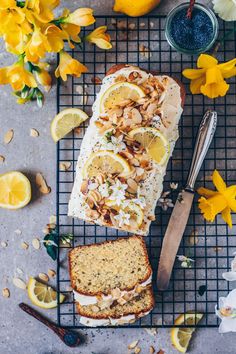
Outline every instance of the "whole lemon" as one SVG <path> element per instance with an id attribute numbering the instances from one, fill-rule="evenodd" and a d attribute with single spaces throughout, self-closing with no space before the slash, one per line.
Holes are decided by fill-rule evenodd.
<path id="1" fill-rule="evenodd" d="M 113 9 L 116 12 L 121 12 L 127 15 L 132 17 L 136 17 L 144 15 L 148 13 L 154 9 L 159 4 L 161 0 L 115 0 L 115 3 Z"/>

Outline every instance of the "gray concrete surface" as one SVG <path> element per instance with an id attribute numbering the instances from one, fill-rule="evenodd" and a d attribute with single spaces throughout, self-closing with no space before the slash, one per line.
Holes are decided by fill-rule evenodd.
<path id="1" fill-rule="evenodd" d="M 20 278 L 27 280 L 30 275 L 35 276 L 40 272 L 47 272 L 48 268 L 55 269 L 56 265 L 47 255 L 43 249 L 38 251 L 34 250 L 31 244 L 33 237 L 43 237 L 42 231 L 50 215 L 55 213 L 56 150 L 55 145 L 52 141 L 49 128 L 50 122 L 56 111 L 56 90 L 54 86 L 47 98 L 43 108 L 39 109 L 33 104 L 18 107 L 10 93 L 10 89 L 1 87 L 0 102 L 0 154 L 5 156 L 6 160 L 4 164 L 0 166 L 0 173 L 10 170 L 20 170 L 26 173 L 34 187 L 34 177 L 36 172 L 42 172 L 52 189 L 51 194 L 42 196 L 34 192 L 33 200 L 29 206 L 19 211 L 13 212 L 0 210 L 0 241 L 8 242 L 8 247 L 4 248 L 0 247 L 0 258 L 1 262 L 0 283 L 0 288 L 9 287 L 11 294 L 10 298 L 6 299 L 0 296 L 0 354 L 68 354 L 74 352 L 84 354 L 124 354 L 128 352 L 127 345 L 133 341 L 139 339 L 142 353 L 148 354 L 150 345 L 154 346 L 157 351 L 162 348 L 166 354 L 178 353 L 170 345 L 169 330 L 160 329 L 155 337 L 140 329 L 129 329 L 89 330 L 83 331 L 86 339 L 84 344 L 76 349 L 69 349 L 51 332 L 35 320 L 29 317 L 18 308 L 18 303 L 23 301 L 29 303 L 26 292 L 14 287 L 12 283 L 12 278 L 17 275 L 17 267 L 24 271 Z M 199 329 L 193 338 L 189 352 L 193 354 L 211 354 L 215 353 L 232 354 L 236 352 L 236 334 L 219 335 L 217 329 Z M 71 8 L 78 6 L 92 6 L 97 14 L 107 14 L 112 12 L 112 0 L 101 0 L 97 1 L 62 1 L 62 5 Z M 183 1 L 171 1 L 163 0 L 161 5 L 155 12 L 165 13 L 176 4 Z M 7 146 L 3 144 L 3 134 L 12 127 L 15 133 L 13 141 Z M 1 44 L 0 67 L 11 63 L 11 57 L 5 53 Z M 35 139 L 29 136 L 29 128 L 35 128 L 40 132 L 40 136 Z M 56 320 L 56 310 L 46 311 L 41 311 L 52 320 Z M 28 242 L 30 246 L 28 250 L 20 249 L 23 241 Z M 20 229 L 23 233 L 19 235 L 13 231 Z"/>

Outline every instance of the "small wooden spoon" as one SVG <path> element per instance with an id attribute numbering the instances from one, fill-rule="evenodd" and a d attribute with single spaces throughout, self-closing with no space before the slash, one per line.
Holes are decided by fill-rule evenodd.
<path id="1" fill-rule="evenodd" d="M 65 329 L 58 326 L 48 320 L 31 307 L 24 303 L 20 303 L 19 306 L 20 308 L 31 316 L 35 318 L 39 321 L 46 325 L 49 328 L 54 331 L 65 344 L 70 347 L 75 347 L 79 345 L 81 343 L 82 339 L 79 334 L 74 331 Z"/>

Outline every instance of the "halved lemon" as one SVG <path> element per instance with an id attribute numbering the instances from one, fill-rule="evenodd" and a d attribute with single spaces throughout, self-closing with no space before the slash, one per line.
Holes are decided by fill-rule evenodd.
<path id="1" fill-rule="evenodd" d="M 107 89 L 104 93 L 101 99 L 100 106 L 100 112 L 105 112 L 112 108 L 113 108 L 123 101 L 129 99 L 136 102 L 137 101 L 141 98 L 145 96 L 145 94 L 143 90 L 138 86 L 134 84 L 127 82 L 119 82 L 115 84 L 114 84 Z"/>
<path id="2" fill-rule="evenodd" d="M 70 132 L 75 128 L 77 127 L 88 118 L 88 115 L 83 111 L 77 108 L 69 108 L 62 111 L 53 118 L 51 125 L 51 135 L 54 141 L 56 142 L 58 141 Z"/>
<path id="3" fill-rule="evenodd" d="M 108 206 L 112 206 L 111 207 L 118 211 L 122 209 L 125 213 L 130 214 L 130 219 L 137 223 L 138 228 L 142 224 L 144 216 L 143 211 L 140 206 L 136 204 L 131 201 L 129 205 L 123 209 L 123 208 L 116 205 L 114 205 L 114 202 L 110 200 L 108 200 L 104 203 Z"/>
<path id="4" fill-rule="evenodd" d="M 182 353 L 186 353 L 190 340 L 195 329 L 194 327 L 178 327 L 173 327 L 171 330 L 171 341 L 174 346 L 178 351 Z M 195 325 L 202 319 L 203 315 L 202 313 L 187 313 L 179 315 L 175 321 L 175 325 Z"/>
<path id="5" fill-rule="evenodd" d="M 12 171 L 7 173 L 0 175 L 0 207 L 13 210 L 21 208 L 25 206 L 30 202 L 31 198 L 31 186 L 30 182 L 26 176 L 22 173 L 17 171 Z"/>
<path id="6" fill-rule="evenodd" d="M 57 292 L 54 290 L 49 286 L 38 281 L 32 277 L 30 277 L 27 287 L 28 293 L 28 295 L 32 303 L 35 305 L 45 309 L 49 309 L 57 307 L 58 303 L 57 302 Z M 59 300 L 61 304 L 64 301 L 65 297 L 63 294 L 59 294 Z"/>
<path id="7" fill-rule="evenodd" d="M 134 129 L 130 133 L 129 131 L 129 136 L 139 142 L 146 150 L 148 154 L 154 161 L 160 165 L 163 165 L 166 161 L 169 155 L 170 148 L 168 140 L 167 140 L 161 132 L 157 129 L 150 127 L 142 127 Z"/>
<path id="8" fill-rule="evenodd" d="M 116 174 L 120 176 L 125 176 L 131 173 L 131 168 L 128 162 L 120 155 L 110 151 L 101 150 L 96 152 L 92 153 L 86 162 L 83 169 L 82 173 L 84 178 L 88 178 L 95 177 L 100 173 L 112 174 Z"/>

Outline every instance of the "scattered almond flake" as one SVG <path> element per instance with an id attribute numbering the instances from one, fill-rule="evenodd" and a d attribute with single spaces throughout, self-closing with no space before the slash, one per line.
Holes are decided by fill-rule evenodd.
<path id="1" fill-rule="evenodd" d="M 135 347 L 134 352 L 134 354 L 139 354 L 141 352 L 141 348 L 139 347 Z"/>
<path id="2" fill-rule="evenodd" d="M 154 336 L 158 333 L 157 328 L 145 328 L 145 331 L 150 335 Z"/>
<path id="3" fill-rule="evenodd" d="M 171 182 L 170 184 L 170 188 L 173 190 L 176 190 L 178 187 L 178 183 Z"/>
<path id="4" fill-rule="evenodd" d="M 47 274 L 43 273 L 39 273 L 38 277 L 40 277 L 38 278 L 45 282 L 48 282 L 49 280 L 49 278 Z"/>
<path id="5" fill-rule="evenodd" d="M 165 354 L 165 352 L 161 349 L 156 353 L 159 354 Z"/>
<path id="6" fill-rule="evenodd" d="M 54 224 L 56 224 L 57 220 L 56 214 L 55 216 L 54 214 L 50 216 L 49 219 L 49 223 Z"/>
<path id="7" fill-rule="evenodd" d="M 128 349 L 133 349 L 138 345 L 139 341 L 140 340 L 135 340 L 137 341 L 134 341 L 128 345 Z"/>
<path id="8" fill-rule="evenodd" d="M 39 132 L 34 128 L 31 128 L 30 131 L 30 136 L 33 137 L 38 137 L 39 136 Z"/>
<path id="9" fill-rule="evenodd" d="M 70 286 L 68 286 L 66 290 L 66 291 L 70 292 L 74 289 Z"/>
<path id="10" fill-rule="evenodd" d="M 47 227 L 45 227 L 42 231 L 46 236 L 49 232 L 50 234 L 50 229 Z"/>
<path id="11" fill-rule="evenodd" d="M 14 136 L 14 131 L 15 130 L 11 129 L 7 131 L 4 136 L 4 142 L 5 144 L 9 144 L 12 140 Z"/>
<path id="12" fill-rule="evenodd" d="M 17 287 L 23 290 L 26 290 L 26 286 L 27 287 L 25 282 L 21 279 L 16 277 L 14 277 L 13 280 L 13 284 Z"/>
<path id="13" fill-rule="evenodd" d="M 54 270 L 50 269 L 48 269 L 48 273 L 47 271 L 49 277 L 51 278 L 55 276 L 56 274 L 56 272 Z"/>
<path id="14" fill-rule="evenodd" d="M 152 56 L 151 52 L 149 48 L 143 44 L 140 44 L 139 47 L 140 54 L 147 59 L 148 59 Z"/>
<path id="15" fill-rule="evenodd" d="M 154 23 L 152 22 L 150 22 L 150 27 L 153 28 L 154 27 Z"/>
<path id="16" fill-rule="evenodd" d="M 0 155 L 0 163 L 4 163 L 5 159 L 6 158 L 2 155 Z"/>
<path id="17" fill-rule="evenodd" d="M 198 234 L 197 229 L 194 233 L 194 230 L 193 230 L 188 238 L 188 244 L 192 246 L 193 246 L 197 244 L 198 244 L 199 240 L 198 238 Z"/>
<path id="18" fill-rule="evenodd" d="M 29 247 L 28 243 L 24 242 L 21 243 L 21 248 L 25 250 L 27 250 Z"/>
<path id="19" fill-rule="evenodd" d="M 150 354 L 154 354 L 155 352 L 155 348 L 152 346 L 150 346 L 149 351 Z"/>
<path id="20" fill-rule="evenodd" d="M 1 242 L 1 247 L 4 248 L 6 248 L 8 245 L 8 243 L 4 241 Z"/>
<path id="21" fill-rule="evenodd" d="M 38 250 L 40 249 L 40 242 L 38 238 L 34 238 L 32 241 L 32 244 L 35 249 Z"/>
<path id="22" fill-rule="evenodd" d="M 135 28 L 135 23 L 130 23 L 128 26 L 129 31 L 130 30 L 134 30 Z"/>
<path id="23" fill-rule="evenodd" d="M 140 22 L 140 27 L 145 27 L 145 23 L 143 21 L 141 24 Z"/>
<path id="24" fill-rule="evenodd" d="M 224 250 L 223 249 L 223 247 L 217 247 L 219 246 L 215 247 L 214 246 L 214 251 L 217 252 Z"/>
<path id="25" fill-rule="evenodd" d="M 75 92 L 82 95 L 83 93 L 83 86 L 81 85 L 76 85 L 75 88 Z"/>
<path id="26" fill-rule="evenodd" d="M 67 161 L 62 161 L 64 162 L 60 162 L 59 167 L 60 171 L 68 171 L 71 166 L 71 162 Z"/>
<path id="27" fill-rule="evenodd" d="M 8 288 L 4 288 L 3 287 L 2 292 L 3 297 L 8 298 L 10 297 L 10 292 Z"/>
<path id="28" fill-rule="evenodd" d="M 100 78 L 96 76 L 91 78 L 91 82 L 95 84 L 99 84 L 103 82 L 102 81 L 101 78 Z"/>
<path id="29" fill-rule="evenodd" d="M 73 129 L 75 130 L 73 130 L 75 134 L 78 134 L 78 136 L 81 132 L 81 128 L 77 127 L 75 128 Z"/>
<path id="30" fill-rule="evenodd" d="M 18 267 L 17 266 L 16 271 L 19 275 L 23 275 L 24 273 L 22 269 Z"/>
<path id="31" fill-rule="evenodd" d="M 40 192 L 44 194 L 47 194 L 51 192 L 51 188 L 47 185 L 47 183 L 45 179 L 41 173 L 37 173 L 36 176 L 36 183 L 39 188 Z"/>
<path id="32" fill-rule="evenodd" d="M 18 229 L 17 228 L 14 232 L 18 235 L 21 235 L 22 233 L 22 231 Z"/>

